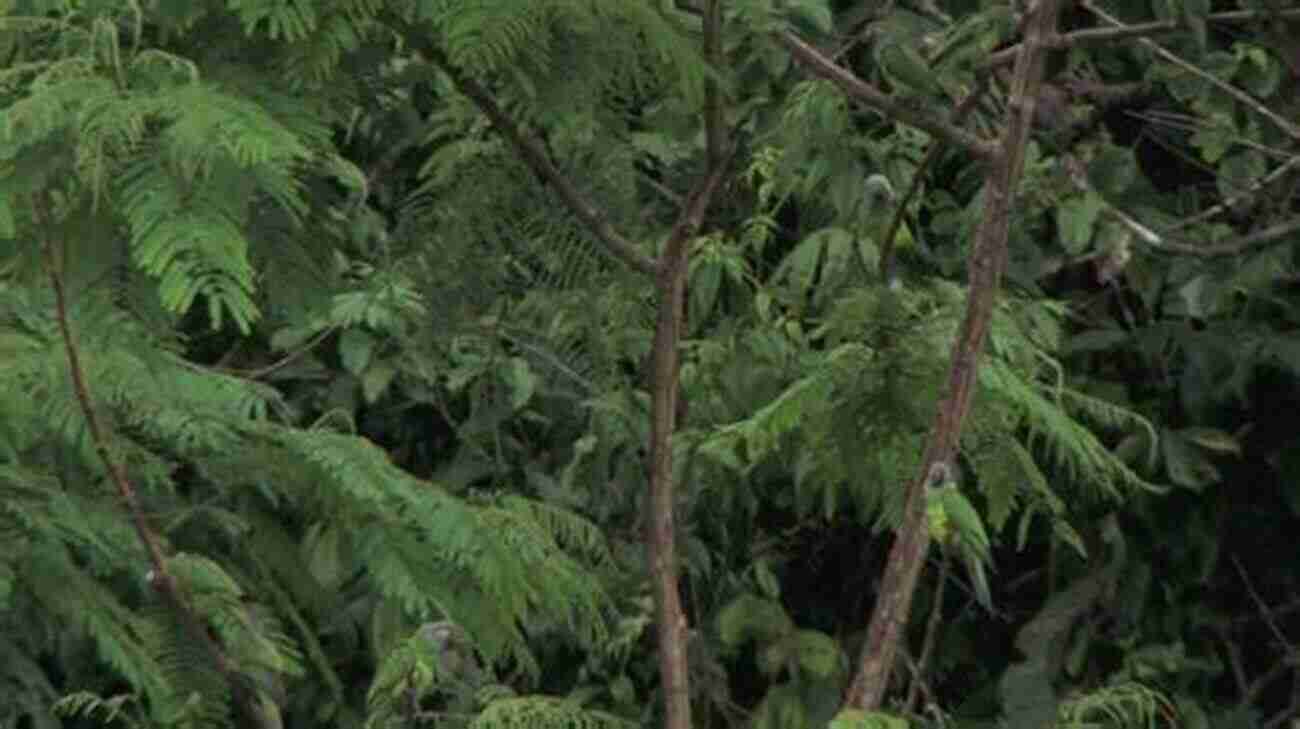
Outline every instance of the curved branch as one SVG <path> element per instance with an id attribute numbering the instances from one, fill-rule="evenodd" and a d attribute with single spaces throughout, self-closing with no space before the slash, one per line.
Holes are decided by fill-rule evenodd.
<path id="1" fill-rule="evenodd" d="M 939 119 L 936 115 L 900 102 L 859 78 L 789 31 L 782 31 L 775 34 L 775 39 L 789 51 L 793 59 L 815 75 L 832 82 L 850 97 L 867 105 L 890 118 L 918 128 L 981 159 L 988 159 L 994 154 L 994 145 L 946 121 Z"/>
<path id="2" fill-rule="evenodd" d="M 85 420 L 89 438 L 111 481 L 114 485 L 151 564 L 149 583 L 163 596 L 186 629 L 208 652 L 215 667 L 225 680 L 237 704 L 247 715 L 261 717 L 262 713 L 251 708 L 253 697 L 249 696 L 234 666 L 191 606 L 183 586 L 169 570 L 159 536 L 147 520 L 135 489 L 122 462 L 115 458 L 110 451 L 107 434 L 94 405 L 78 348 L 71 331 L 63 273 L 62 258 L 56 254 L 56 244 L 52 235 L 47 232 L 42 242 L 43 261 L 55 301 L 55 316 L 62 340 L 74 396 Z M 32 200 L 37 222 L 46 228 L 51 224 L 44 199 L 37 198 Z"/>

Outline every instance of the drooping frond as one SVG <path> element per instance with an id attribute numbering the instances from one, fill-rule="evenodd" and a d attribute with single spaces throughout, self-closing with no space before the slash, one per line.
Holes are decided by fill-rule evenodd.
<path id="1" fill-rule="evenodd" d="M 637 723 L 608 713 L 584 708 L 576 702 L 540 696 L 524 696 L 493 701 L 470 724 L 471 729 L 629 729 Z"/>

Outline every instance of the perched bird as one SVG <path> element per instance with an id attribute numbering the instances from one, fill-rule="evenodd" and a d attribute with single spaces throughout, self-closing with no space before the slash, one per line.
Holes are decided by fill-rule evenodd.
<path id="1" fill-rule="evenodd" d="M 928 526 L 932 539 L 952 555 L 959 557 L 967 568 L 977 601 L 987 610 L 993 610 L 986 568 L 992 566 L 991 543 L 978 513 L 961 491 L 952 474 L 952 465 L 942 462 L 937 462 L 931 465 L 926 484 L 926 506 Z"/>

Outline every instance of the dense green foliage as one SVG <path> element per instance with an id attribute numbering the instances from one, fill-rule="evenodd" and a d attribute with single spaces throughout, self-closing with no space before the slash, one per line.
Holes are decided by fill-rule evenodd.
<path id="1" fill-rule="evenodd" d="M 1133 37 L 1078 43 L 1052 54 L 1053 123 L 1034 134 L 1015 211 L 1009 287 L 1000 298 L 962 443 L 959 480 L 993 542 L 987 612 L 960 561 L 936 554 L 916 603 L 889 713 L 836 716 L 874 596 L 875 581 L 940 397 L 965 294 L 965 258 L 980 212 L 982 165 L 956 148 L 925 159 L 932 137 L 862 107 L 796 65 L 771 33 L 790 28 L 907 103 L 941 116 L 968 91 L 988 87 L 962 128 L 989 139 L 1001 129 L 1006 80 L 980 65 L 1016 38 L 1011 8 L 961 0 L 892 5 L 863 30 L 860 2 L 736 0 L 724 4 L 723 69 L 706 65 L 691 4 L 634 0 L 0 0 L 0 726 L 328 726 L 621 727 L 655 722 L 658 710 L 649 579 L 642 544 L 654 283 L 611 253 L 457 83 L 474 78 L 611 225 L 650 256 L 667 234 L 706 152 L 700 112 L 710 80 L 720 84 L 736 143 L 724 188 L 692 247 L 676 465 L 693 700 L 700 725 L 781 727 L 918 725 L 1284 727 L 1300 701 L 1300 435 L 1300 305 L 1296 253 L 1300 238 L 1300 23 L 1266 2 L 1109 2 L 1123 22 L 1178 21 L 1151 36 L 1192 71 Z M 163 588 L 142 532 L 151 532 L 207 637 L 197 634 Z M 106 463 L 122 464 L 147 527 L 141 529 Z M 1082 5 L 1064 13 L 1062 31 L 1108 26 Z M 879 259 L 897 253 L 900 281 L 882 285 Z M 904 216 L 894 253 L 882 238 L 900 202 Z"/>

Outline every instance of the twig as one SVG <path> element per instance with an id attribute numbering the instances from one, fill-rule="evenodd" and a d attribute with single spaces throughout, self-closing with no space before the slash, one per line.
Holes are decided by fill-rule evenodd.
<path id="1" fill-rule="evenodd" d="M 1255 589 L 1239 559 L 1234 554 L 1232 561 L 1248 593 L 1258 610 L 1265 623 L 1278 641 L 1289 653 L 1294 652 L 1293 644 L 1285 635 L 1273 617 L 1269 608 Z"/>
<path id="2" fill-rule="evenodd" d="M 323 330 L 306 342 L 276 361 L 264 366 L 255 369 L 243 371 L 223 368 L 213 368 L 220 372 L 248 379 L 257 380 L 265 377 L 292 363 L 321 344 L 326 338 L 338 329 L 338 325 L 331 325 Z"/>
<path id="3" fill-rule="evenodd" d="M 923 691 L 931 698 L 927 699 L 933 704 L 932 693 L 924 680 L 924 676 L 936 643 L 939 624 L 941 618 L 946 586 L 951 568 L 951 558 L 949 552 L 945 550 L 941 557 L 939 571 L 936 581 L 934 600 L 922 644 L 921 651 L 914 668 L 914 679 L 906 700 L 906 713 L 910 714 L 914 711 L 920 692 Z"/>
<path id="4" fill-rule="evenodd" d="M 1156 242 L 1146 240 L 1154 250 L 1165 253 L 1188 255 L 1210 258 L 1239 255 L 1251 249 L 1269 244 L 1296 233 L 1300 233 L 1300 217 L 1292 220 L 1279 223 L 1259 231 L 1221 243 L 1208 246 L 1200 246 L 1187 241 L 1169 240 L 1166 235 L 1163 240 Z"/>
<path id="5" fill-rule="evenodd" d="M 110 451 L 107 432 L 95 408 L 77 345 L 71 331 L 63 274 L 66 251 L 61 258 L 56 252 L 56 244 L 51 233 L 47 232 L 42 243 L 44 264 L 55 299 L 55 315 L 62 340 L 75 398 L 82 412 L 89 438 L 111 481 L 116 488 L 151 564 L 149 582 L 171 605 L 172 609 L 191 636 L 207 650 L 217 670 L 226 682 L 240 708 L 250 715 L 261 717 L 262 713 L 251 709 L 250 698 L 226 654 L 207 629 L 190 604 L 184 588 L 168 568 L 160 538 L 149 523 L 123 463 L 114 457 Z M 37 198 L 32 201 L 38 224 L 48 228 L 50 224 L 44 200 Z"/>
<path id="6" fill-rule="evenodd" d="M 1148 38 L 1142 37 L 1138 41 L 1162 58 L 1187 72 L 1197 76 L 1231 96 L 1245 106 L 1271 122 L 1295 140 L 1300 142 L 1300 127 L 1283 118 L 1269 109 L 1247 93 L 1188 62 Z M 1080 6 L 1088 10 L 1098 17 L 1118 28 L 1126 27 L 1123 23 L 1100 8 L 1091 0 L 1079 0 Z"/>
<path id="7" fill-rule="evenodd" d="M 426 59 L 430 61 L 447 75 L 458 90 L 471 100 L 518 152 L 531 169 L 555 188 L 560 197 L 571 211 L 612 254 L 643 274 L 654 275 L 657 269 L 655 260 L 641 252 L 636 244 L 626 238 L 614 228 L 604 213 L 585 197 L 575 184 L 556 167 L 540 142 L 524 130 L 496 101 L 493 95 L 484 85 L 455 68 L 445 54 L 407 22 L 393 13 L 385 18 Z"/>
<path id="8" fill-rule="evenodd" d="M 906 646 L 900 646 L 899 652 L 911 675 L 912 679 L 909 689 L 908 701 L 905 708 L 905 715 L 913 715 L 914 709 L 913 692 L 924 696 L 928 704 L 935 705 L 937 701 L 931 688 L 925 680 L 920 662 L 911 655 Z"/>
<path id="9" fill-rule="evenodd" d="M 815 75 L 830 81 L 852 98 L 867 105 L 888 117 L 915 127 L 943 140 L 952 146 L 960 148 L 980 159 L 987 160 L 993 155 L 994 143 L 979 138 L 925 110 L 908 105 L 886 94 L 842 67 L 816 49 L 788 31 L 782 31 L 775 34 L 776 40 L 787 49 L 797 62 Z"/>
<path id="10" fill-rule="evenodd" d="M 1054 35 L 1049 41 L 1051 48 L 1061 50 L 1088 44 L 1102 44 L 1114 41 L 1154 36 L 1177 32 L 1186 28 L 1177 20 L 1167 20 L 1128 25 L 1119 27 L 1082 29 L 1065 34 Z M 1242 24 L 1272 18 L 1300 18 L 1300 8 L 1276 11 L 1230 11 L 1210 14 L 1205 17 L 1206 22 L 1229 24 Z M 1019 43 L 993 54 L 981 64 L 981 68 L 992 68 L 1013 62 L 1019 50 Z"/>
<path id="11" fill-rule="evenodd" d="M 1251 682 L 1240 700 L 1239 705 L 1246 708 L 1257 702 L 1269 685 L 1288 671 L 1296 670 L 1294 663 L 1289 661 L 1280 661 Z"/>
<path id="12" fill-rule="evenodd" d="M 1243 254 L 1252 248 L 1266 245 L 1300 231 L 1300 217 L 1228 241 L 1212 245 L 1199 245 L 1186 240 L 1167 235 L 1161 235 L 1109 201 L 1104 196 L 1098 195 L 1106 212 L 1117 220 L 1145 245 L 1155 252 L 1174 255 L 1185 255 L 1208 258 L 1233 256 Z M 1070 178 L 1078 189 L 1085 192 L 1094 190 L 1087 179 L 1081 162 L 1075 158 L 1067 156 L 1065 163 L 1071 170 Z"/>
<path id="13" fill-rule="evenodd" d="M 962 426 L 971 404 L 980 357 L 1007 261 L 1011 210 L 1021 174 L 1038 92 L 1044 76 L 1047 47 L 1045 39 L 1055 32 L 1059 5 L 1056 0 L 1038 0 L 1026 25 L 1026 38 L 1015 68 L 1008 119 L 999 147 L 989 155 L 988 175 L 983 192 L 984 212 L 968 264 L 969 290 L 965 313 L 953 349 L 945 393 L 940 402 L 917 475 L 907 487 L 903 519 L 890 552 L 856 676 L 845 696 L 844 707 L 872 711 L 879 707 L 884 695 L 930 540 L 925 511 L 925 492 L 928 473 L 934 464 L 951 462 L 955 456 Z"/>
<path id="14" fill-rule="evenodd" d="M 1242 191 L 1225 199 L 1220 203 L 1165 229 L 1168 232 L 1174 232 L 1211 218 L 1229 209 L 1244 200 L 1255 195 L 1293 169 L 1300 168 L 1300 155 L 1294 155 L 1289 160 L 1266 175 L 1261 177 Z"/>
<path id="15" fill-rule="evenodd" d="M 1286 722 L 1294 720 L 1300 713 L 1300 670 L 1293 672 L 1291 698 L 1289 705 L 1261 725 L 1263 729 L 1280 729 Z"/>
<path id="16" fill-rule="evenodd" d="M 895 262 L 895 242 L 909 203 L 919 191 L 926 172 L 938 157 L 943 148 L 939 139 L 932 139 L 924 156 L 914 172 L 908 188 L 898 203 L 881 243 L 878 268 L 881 280 L 886 283 L 893 281 Z M 978 85 L 960 102 L 950 119 L 952 124 L 959 125 L 974 108 L 987 89 L 988 76 L 981 75 Z"/>
<path id="17" fill-rule="evenodd" d="M 1215 631 L 1223 645 L 1229 667 L 1240 697 L 1239 705 L 1244 705 L 1248 703 L 1246 698 L 1250 692 L 1250 683 L 1247 678 L 1244 667 L 1240 648 L 1233 640 L 1229 630 L 1226 625 L 1217 625 Z"/>

